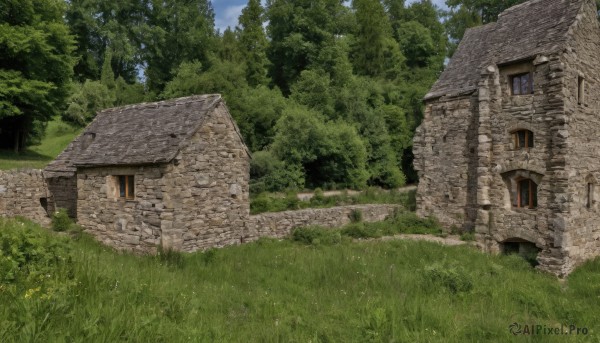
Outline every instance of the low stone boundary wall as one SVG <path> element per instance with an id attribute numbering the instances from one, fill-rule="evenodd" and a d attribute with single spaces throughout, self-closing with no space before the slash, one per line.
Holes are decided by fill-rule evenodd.
<path id="1" fill-rule="evenodd" d="M 50 200 L 48 189 L 41 170 L 29 169 L 20 170 L 0 171 L 0 216 L 8 217 L 21 216 L 30 219 L 43 225 L 48 225 L 50 220 L 47 214 L 46 209 Z"/>
<path id="2" fill-rule="evenodd" d="M 264 213 L 251 216 L 245 232 L 244 240 L 247 241 L 258 239 L 260 237 L 282 238 L 288 236 L 294 228 L 306 226 L 317 225 L 327 227 L 337 227 L 345 225 L 351 222 L 350 217 L 352 212 L 356 210 L 362 212 L 362 221 L 367 222 L 374 222 L 384 220 L 402 206 L 389 204 L 369 204 L 365 205 L 357 205 L 341 206 L 329 208 L 315 208 L 300 210 Z"/>

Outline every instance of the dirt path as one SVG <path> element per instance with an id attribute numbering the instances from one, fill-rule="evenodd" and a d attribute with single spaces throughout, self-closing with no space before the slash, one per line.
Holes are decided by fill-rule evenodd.
<path id="1" fill-rule="evenodd" d="M 451 246 L 464 245 L 470 245 L 474 246 L 478 245 L 474 242 L 461 241 L 458 235 L 450 235 L 446 237 L 442 237 L 426 234 L 399 234 L 392 236 L 385 236 L 377 239 L 384 241 L 401 239 L 406 240 L 427 241 L 432 242 L 436 242 L 440 244 Z"/>
<path id="2" fill-rule="evenodd" d="M 314 192 L 306 192 L 302 193 L 298 193 L 297 196 L 300 200 L 306 201 L 311 199 L 314 195 Z M 325 197 L 333 196 L 343 194 L 344 190 L 333 190 L 331 191 L 324 191 L 323 193 Z M 399 193 L 400 192 L 407 192 L 416 189 L 416 185 L 410 185 L 398 188 Z M 355 195 L 361 193 L 361 191 L 350 190 L 346 190 L 344 191 L 349 195 Z"/>

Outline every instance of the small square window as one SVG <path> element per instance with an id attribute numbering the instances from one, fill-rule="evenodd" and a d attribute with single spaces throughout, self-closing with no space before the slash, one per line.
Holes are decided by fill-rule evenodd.
<path id="1" fill-rule="evenodd" d="M 116 177 L 118 180 L 118 198 L 130 199 L 130 200 L 135 198 L 135 180 L 133 175 L 120 175 Z"/>
<path id="2" fill-rule="evenodd" d="M 511 76 L 512 90 L 512 95 L 518 95 L 533 94 L 533 77 L 532 73 L 522 73 L 524 74 L 519 74 Z"/>

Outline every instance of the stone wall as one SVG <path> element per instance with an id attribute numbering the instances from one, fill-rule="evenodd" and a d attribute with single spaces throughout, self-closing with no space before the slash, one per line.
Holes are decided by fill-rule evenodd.
<path id="1" fill-rule="evenodd" d="M 49 196 L 45 181 L 41 170 L 35 170 L 22 170 L 0 171 L 0 216 L 12 217 L 13 216 L 22 216 L 35 221 L 43 225 L 49 225 L 50 221 L 46 210 Z"/>
<path id="2" fill-rule="evenodd" d="M 163 175 L 171 169 L 173 165 L 159 165 L 155 166 L 81 168 L 78 173 L 78 208 L 77 219 L 79 224 L 104 244 L 121 249 L 143 252 L 154 252 L 161 243 L 161 223 L 163 218 L 172 217 L 173 208 L 168 208 L 165 199 L 166 187 L 166 181 Z M 134 175 L 135 191 L 135 199 L 130 200 L 118 197 L 118 175 Z"/>
<path id="3" fill-rule="evenodd" d="M 327 227 L 337 227 L 345 225 L 351 222 L 350 218 L 353 211 L 361 211 L 363 222 L 372 222 L 381 221 L 392 215 L 397 209 L 401 208 L 401 205 L 381 204 L 370 204 L 368 205 L 356 205 L 342 206 L 330 208 L 314 209 L 265 213 L 250 216 L 250 220 L 244 235 L 244 241 L 251 241 L 261 237 L 282 238 L 288 236 L 294 228 L 316 225 Z"/>
<path id="4" fill-rule="evenodd" d="M 417 214 L 421 216 L 435 215 L 444 227 L 456 226 L 460 228 L 472 228 L 476 213 L 476 208 L 477 166 L 477 144 L 478 104 L 477 93 L 474 94 L 448 98 L 442 98 L 426 104 L 423 123 L 418 127 L 414 137 L 413 151 L 414 155 L 414 166 L 419 175 L 419 181 L 416 198 L 417 204 Z"/>
<path id="5" fill-rule="evenodd" d="M 600 254 L 600 168 L 600 140 L 598 136 L 600 129 L 600 67 L 598 63 L 600 56 L 600 30 L 593 2 L 586 1 L 580 14 L 570 30 L 570 43 L 562 57 L 564 81 L 565 117 L 569 118 L 567 125 L 565 162 L 568 167 L 568 172 L 564 178 L 569 180 L 565 185 L 564 204 L 568 211 L 563 222 L 566 231 L 562 243 L 568 258 L 567 270 L 571 270 L 584 261 Z M 587 207 L 587 183 L 593 184 L 592 205 Z M 579 79 L 584 79 L 584 98 L 580 100 L 578 95 Z"/>
<path id="6" fill-rule="evenodd" d="M 173 171 L 165 174 L 165 181 L 169 191 L 165 191 L 165 207 L 174 209 L 172 215 L 163 214 L 161 225 L 163 244 L 179 250 L 190 251 L 241 243 L 243 229 L 249 218 L 249 181 L 250 155 L 242 140 L 239 130 L 227 110 L 224 104 L 220 103 L 202 125 L 198 132 L 193 135 L 187 145 L 175 159 Z"/>
<path id="7" fill-rule="evenodd" d="M 76 218 L 77 214 L 77 177 L 73 175 L 71 176 L 61 176 L 46 178 L 47 185 L 51 196 L 49 202 L 48 208 L 49 212 L 52 212 L 59 208 L 63 208 L 67 210 L 68 215 L 72 218 Z"/>
<path id="8" fill-rule="evenodd" d="M 78 190 L 77 217 L 80 224 L 105 244 L 122 249 L 147 252 L 154 252 L 157 246 L 188 252 L 214 247 L 220 247 L 241 242 L 243 229 L 249 218 L 248 180 L 249 176 L 249 157 L 238 130 L 224 106 L 219 105 L 179 152 L 172 162 L 160 165 L 131 167 L 99 167 L 78 169 Z M 135 183 L 135 199 L 121 199 L 117 193 L 117 175 L 133 175 Z"/>

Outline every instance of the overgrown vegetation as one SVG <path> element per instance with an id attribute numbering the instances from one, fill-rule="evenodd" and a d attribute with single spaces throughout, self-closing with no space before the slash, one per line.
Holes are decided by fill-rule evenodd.
<path id="1" fill-rule="evenodd" d="M 588 335 L 543 335 L 517 338 L 526 340 L 551 342 L 598 341 L 597 309 L 600 305 L 596 287 L 600 282 L 600 260 L 589 262 L 577 270 L 564 282 L 533 269 L 521 258 L 514 256 L 495 256 L 481 253 L 469 247 L 448 247 L 433 243 L 409 241 L 381 241 L 355 242 L 348 239 L 329 245 L 262 239 L 255 243 L 192 254 L 167 253 L 156 256 L 138 256 L 116 252 L 85 236 L 78 240 L 68 240 L 24 220 L 1 220 L 0 225 L 1 258 L 0 304 L 0 342 L 56 341 L 153 342 L 257 342 L 290 341 L 309 342 L 507 342 L 515 339 L 507 327 L 514 322 L 556 326 L 573 324 L 589 328 Z M 7 270 L 17 271 L 9 279 Z"/>
<path id="2" fill-rule="evenodd" d="M 295 192 L 289 192 L 285 194 L 271 193 L 263 193 L 251 197 L 250 206 L 251 215 L 266 212 L 275 212 L 308 208 L 323 208 L 346 205 L 361 204 L 400 204 L 409 210 L 414 210 L 415 206 L 415 190 L 404 191 L 393 190 L 385 190 L 380 188 L 370 187 L 364 191 L 356 194 L 349 194 L 345 191 L 338 195 L 324 196 L 323 191 L 319 188 L 315 190 L 313 197 L 308 200 L 300 200 Z"/>
<path id="3" fill-rule="evenodd" d="M 323 244 L 327 245 L 341 243 L 343 238 L 377 238 L 399 234 L 429 234 L 438 235 L 442 234 L 442 228 L 434 217 L 420 218 L 413 212 L 397 211 L 394 215 L 381 222 L 374 222 L 370 223 L 353 221 L 349 224 L 340 228 L 323 228 L 315 226 L 295 229 L 292 235 L 293 240 L 307 244 Z"/>

